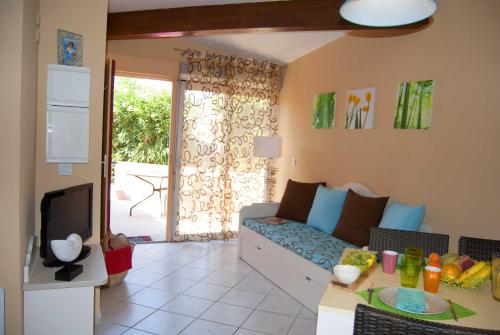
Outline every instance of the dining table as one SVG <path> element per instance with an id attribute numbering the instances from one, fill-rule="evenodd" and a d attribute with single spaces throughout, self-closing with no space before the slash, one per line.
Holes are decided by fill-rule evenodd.
<path id="1" fill-rule="evenodd" d="M 134 177 L 151 186 L 151 193 L 144 198 L 132 205 L 129 210 L 129 216 L 132 216 L 132 211 L 135 207 L 139 205 L 154 195 L 155 191 L 159 193 L 160 200 L 161 202 L 161 192 L 168 190 L 167 184 L 163 182 L 168 180 L 168 174 L 164 173 L 128 173 L 127 175 Z M 155 184 L 154 180 L 159 181 L 158 186 Z M 164 213 L 163 209 L 161 214 L 163 218 Z"/>
<path id="2" fill-rule="evenodd" d="M 372 285 L 376 288 L 387 287 L 400 287 L 400 270 L 392 274 L 383 273 L 381 264 L 375 264 L 376 268 L 369 274 L 355 291 L 329 284 L 318 306 L 317 335 L 333 334 L 332 329 L 335 334 L 353 334 L 355 310 L 357 304 L 368 304 L 368 302 L 360 296 L 359 292 L 367 291 Z M 444 299 L 451 301 L 473 311 L 475 315 L 461 317 L 456 321 L 452 319 L 432 321 L 465 327 L 500 330 L 500 302 L 493 298 L 491 290 L 491 281 L 487 280 L 480 288 L 466 289 L 449 286 L 443 283 L 440 284 L 437 294 Z M 423 281 L 421 273 L 417 287 L 423 290 Z"/>

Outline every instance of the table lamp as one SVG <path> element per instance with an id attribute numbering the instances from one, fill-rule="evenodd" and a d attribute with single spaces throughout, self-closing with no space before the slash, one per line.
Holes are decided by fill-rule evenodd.
<path id="1" fill-rule="evenodd" d="M 258 136 L 254 138 L 254 148 L 253 153 L 255 157 L 263 158 L 267 159 L 265 166 L 264 193 L 264 202 L 270 202 L 273 194 L 274 188 L 275 182 L 276 184 L 275 176 L 277 172 L 276 168 L 271 167 L 271 163 L 270 159 L 277 158 L 281 156 L 282 143 L 282 138 L 274 136 Z"/>

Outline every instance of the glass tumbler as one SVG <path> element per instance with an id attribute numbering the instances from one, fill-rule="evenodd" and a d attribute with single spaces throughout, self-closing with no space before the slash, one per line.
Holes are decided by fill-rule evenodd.
<path id="1" fill-rule="evenodd" d="M 401 268 L 401 286 L 411 288 L 416 288 L 417 286 L 419 277 L 423 262 L 423 250 L 419 248 L 409 247 L 405 249 L 405 253 L 402 259 Z"/>
<path id="2" fill-rule="evenodd" d="M 500 252 L 496 252 L 492 254 L 492 292 L 493 298 L 499 301 L 500 301 Z"/>

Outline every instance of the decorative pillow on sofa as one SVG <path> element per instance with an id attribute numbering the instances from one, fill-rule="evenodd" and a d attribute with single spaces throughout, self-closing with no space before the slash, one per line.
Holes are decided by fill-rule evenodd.
<path id="1" fill-rule="evenodd" d="M 400 230 L 413 231 L 418 231 L 423 222 L 425 214 L 425 205 L 413 207 L 403 204 L 396 202 L 392 202 L 394 203 L 390 203 L 386 211 L 383 216 L 382 220 L 379 226 L 381 228 L 396 229 Z"/>
<path id="2" fill-rule="evenodd" d="M 330 189 L 320 185 L 317 190 L 306 224 L 320 230 L 328 234 L 332 234 L 338 222 L 342 212 L 347 192 L 346 190 Z"/>
<path id="3" fill-rule="evenodd" d="M 313 203 L 318 186 L 321 185 L 326 186 L 326 182 L 314 183 L 303 183 L 294 181 L 289 179 L 276 216 L 282 218 L 304 223 L 306 222 Z"/>
<path id="4" fill-rule="evenodd" d="M 369 239 L 369 232 L 371 227 L 377 227 L 381 220 L 389 197 L 378 197 L 374 198 L 361 196 L 350 189 L 348 190 L 342 213 L 339 221 L 333 233 L 333 236 L 342 240 L 361 246 L 359 247 L 368 245 Z"/>

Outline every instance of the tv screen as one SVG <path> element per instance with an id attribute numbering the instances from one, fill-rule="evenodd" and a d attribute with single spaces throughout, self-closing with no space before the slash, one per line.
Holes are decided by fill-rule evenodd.
<path id="1" fill-rule="evenodd" d="M 41 235 L 40 256 L 45 259 L 44 264 L 48 266 L 57 266 L 57 259 L 53 253 L 49 241 L 61 239 L 66 239 L 70 234 L 75 233 L 80 235 L 83 241 L 88 240 L 92 235 L 92 200 L 93 184 L 89 183 L 46 193 L 41 202 L 41 215 L 42 219 L 41 226 Z"/>

